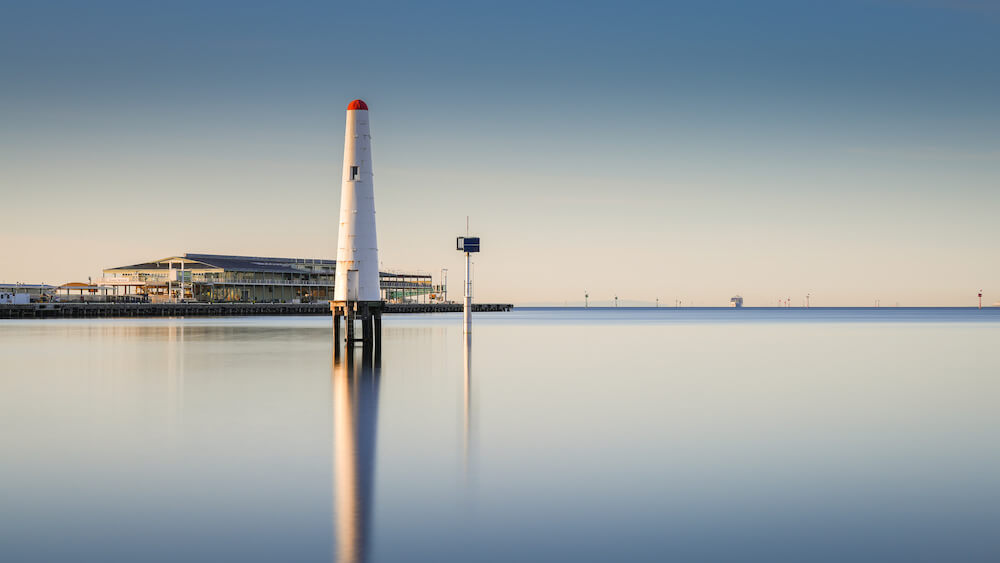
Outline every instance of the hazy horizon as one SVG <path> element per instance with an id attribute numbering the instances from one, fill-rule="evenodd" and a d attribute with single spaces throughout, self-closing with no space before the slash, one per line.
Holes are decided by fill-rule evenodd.
<path id="1" fill-rule="evenodd" d="M 985 305 L 1000 301 L 998 260 L 1000 185 L 1000 6 L 994 3 L 919 1 L 849 1 L 826 6 L 786 2 L 696 4 L 597 3 L 557 4 L 512 2 L 488 6 L 443 3 L 175 2 L 8 3 L 0 27 L 0 179 L 5 219 L 0 225 L 0 282 L 62 283 L 99 277 L 102 269 L 187 253 L 335 258 L 345 110 L 348 101 L 361 97 L 371 109 L 380 260 L 385 268 L 448 273 L 452 292 L 460 292 L 463 263 L 453 244 L 469 217 L 484 246 L 476 261 L 476 301 L 545 305 L 580 304 L 588 290 L 591 304 L 630 303 L 722 306 L 739 293 L 749 306 L 775 306 L 780 298 L 820 306 L 972 306 L 981 288 Z"/>

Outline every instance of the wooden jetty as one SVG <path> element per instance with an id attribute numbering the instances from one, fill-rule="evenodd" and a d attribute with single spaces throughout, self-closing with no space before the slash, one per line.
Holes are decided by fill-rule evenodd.
<path id="1" fill-rule="evenodd" d="M 276 316 L 331 315 L 329 303 L 289 304 L 279 303 L 33 303 L 24 305 L 0 304 L 0 319 L 90 318 L 173 317 L 238 316 Z M 462 312 L 462 304 L 397 304 L 385 303 L 382 311 L 387 314 Z M 500 312 L 511 311 L 513 304 L 493 304 L 481 303 L 472 305 L 475 312 Z"/>

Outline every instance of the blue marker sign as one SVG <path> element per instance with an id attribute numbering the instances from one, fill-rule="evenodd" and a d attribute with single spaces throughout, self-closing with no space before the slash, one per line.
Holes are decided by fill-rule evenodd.
<path id="1" fill-rule="evenodd" d="M 457 237 L 457 250 L 470 253 L 480 252 L 480 237 Z"/>

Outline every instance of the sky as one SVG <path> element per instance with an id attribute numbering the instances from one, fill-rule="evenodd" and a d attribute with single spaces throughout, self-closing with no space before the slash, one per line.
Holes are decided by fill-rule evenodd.
<path id="1" fill-rule="evenodd" d="M 811 305 L 973 305 L 980 288 L 988 304 L 1000 300 L 1000 2 L 986 0 L 683 2 L 379 2 L 149 1 L 27 2 L 0 0 L 0 282 L 61 283 L 100 277 L 102 269 L 192 252 L 335 259 L 346 103 L 360 97 L 370 106 L 380 257 L 385 269 L 448 273 L 457 296 L 464 267 L 453 238 L 465 233 L 466 215 L 484 244 L 475 261 L 476 300 L 521 304 L 576 304 L 609 305 L 617 294 L 622 305 L 725 305 L 739 292 L 751 307 L 811 299 Z"/>

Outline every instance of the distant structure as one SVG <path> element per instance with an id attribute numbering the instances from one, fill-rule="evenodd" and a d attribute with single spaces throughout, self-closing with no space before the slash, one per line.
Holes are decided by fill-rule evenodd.
<path id="1" fill-rule="evenodd" d="M 362 320 L 362 342 L 373 345 L 381 334 L 382 303 L 379 280 L 379 267 L 375 215 L 369 110 L 365 102 L 359 99 L 347 105 L 337 264 L 331 310 L 334 316 L 335 334 L 339 342 L 340 316 L 346 317 L 346 342 L 350 347 L 355 341 L 355 319 Z"/>
<path id="2" fill-rule="evenodd" d="M 742 308 L 743 306 L 744 300 L 741 296 L 737 295 L 730 299 L 730 306 L 736 308 Z"/>

